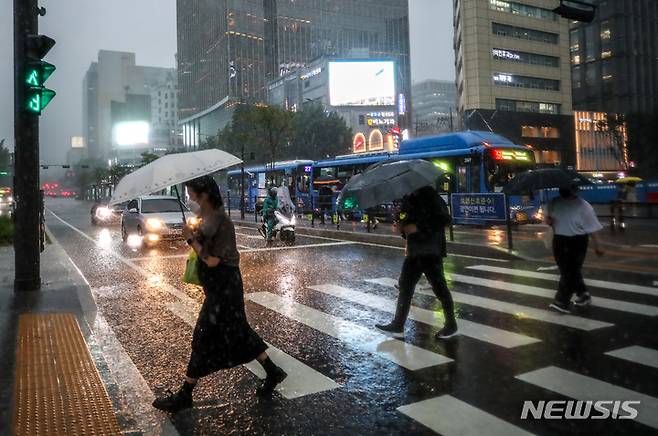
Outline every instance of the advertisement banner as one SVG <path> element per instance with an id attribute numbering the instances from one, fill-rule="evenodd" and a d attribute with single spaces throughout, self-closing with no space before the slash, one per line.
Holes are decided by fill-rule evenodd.
<path id="1" fill-rule="evenodd" d="M 454 220 L 461 220 L 493 221 L 506 222 L 505 194 L 501 193 L 456 193 L 451 195 L 451 213 Z"/>

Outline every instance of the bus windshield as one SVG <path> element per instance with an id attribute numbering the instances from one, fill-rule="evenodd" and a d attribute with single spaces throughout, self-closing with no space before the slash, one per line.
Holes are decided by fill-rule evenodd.
<path id="1" fill-rule="evenodd" d="M 493 149 L 488 151 L 486 161 L 486 179 L 487 187 L 490 192 L 498 192 L 502 191 L 504 185 L 517 174 L 534 168 L 535 164 L 534 157 L 531 151 L 516 149 Z"/>

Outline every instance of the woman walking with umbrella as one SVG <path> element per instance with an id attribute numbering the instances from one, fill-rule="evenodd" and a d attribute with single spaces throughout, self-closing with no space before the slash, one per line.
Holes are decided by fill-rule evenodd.
<path id="1" fill-rule="evenodd" d="M 192 406 L 192 391 L 200 378 L 220 370 L 234 367 L 256 359 L 265 369 L 267 376 L 257 391 L 261 393 L 269 393 L 286 378 L 287 374 L 272 362 L 266 353 L 267 345 L 249 325 L 245 312 L 242 280 L 239 268 L 239 254 L 237 250 L 234 226 L 224 210 L 219 188 L 211 176 L 203 176 L 186 183 L 191 199 L 200 206 L 201 223 L 196 229 L 187 224 L 182 232 L 189 245 L 199 254 L 198 272 L 206 296 L 193 333 L 191 356 L 187 368 L 185 380 L 179 391 L 157 398 L 152 405 L 161 410 L 173 412 Z"/>

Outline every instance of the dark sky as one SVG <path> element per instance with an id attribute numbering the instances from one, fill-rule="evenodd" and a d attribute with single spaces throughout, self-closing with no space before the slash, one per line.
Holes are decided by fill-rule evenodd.
<path id="1" fill-rule="evenodd" d="M 82 135 L 82 79 L 90 63 L 95 60 L 100 49 L 136 52 L 138 65 L 173 67 L 176 48 L 176 29 L 175 0 L 114 0 L 110 1 L 92 0 L 41 0 L 40 4 L 48 9 L 48 14 L 40 19 L 40 33 L 53 37 L 58 42 L 45 59 L 58 67 L 46 84 L 58 94 L 41 116 L 41 159 L 43 163 L 57 164 L 65 162 L 71 136 Z M 430 78 L 452 80 L 454 76 L 452 41 L 452 0 L 410 0 L 412 75 L 414 82 Z M 6 144 L 13 147 L 13 0 L 0 0 L 0 101 L 0 139 L 6 138 Z"/>

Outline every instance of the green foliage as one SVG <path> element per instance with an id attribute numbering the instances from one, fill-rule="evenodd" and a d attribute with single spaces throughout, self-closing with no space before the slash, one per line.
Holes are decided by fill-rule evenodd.
<path id="1" fill-rule="evenodd" d="M 9 170 L 10 164 L 10 153 L 8 148 L 4 146 L 5 139 L 1 139 L 3 140 L 0 140 L 0 170 L 7 171 Z"/>
<path id="2" fill-rule="evenodd" d="M 156 154 L 148 152 L 144 152 L 142 153 L 141 154 L 142 160 L 142 164 L 145 165 L 150 163 L 154 161 L 160 157 Z"/>
<path id="3" fill-rule="evenodd" d="M 11 218 L 7 216 L 0 216 L 0 245 L 9 245 L 13 243 L 14 226 Z"/>

